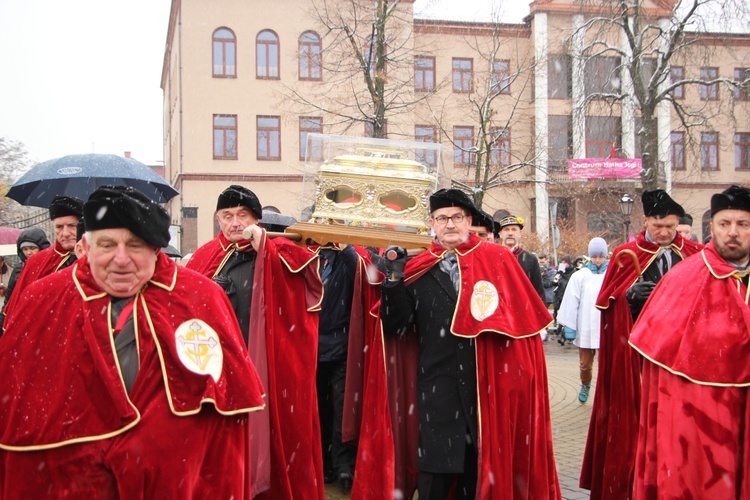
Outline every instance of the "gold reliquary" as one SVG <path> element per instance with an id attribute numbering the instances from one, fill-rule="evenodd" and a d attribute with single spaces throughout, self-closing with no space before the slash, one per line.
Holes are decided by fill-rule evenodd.
<path id="1" fill-rule="evenodd" d="M 437 165 L 430 167 L 431 159 L 438 163 L 439 149 L 432 148 L 422 151 L 413 149 L 414 145 L 425 147 L 426 143 L 408 143 L 397 141 L 358 138 L 359 144 L 353 144 L 353 151 L 331 156 L 318 167 L 315 183 L 315 198 L 312 218 L 317 222 L 327 222 L 335 224 L 397 230 L 423 234 L 429 232 L 426 223 L 429 217 L 429 196 L 438 188 Z M 405 143 L 412 147 L 404 147 Z"/>

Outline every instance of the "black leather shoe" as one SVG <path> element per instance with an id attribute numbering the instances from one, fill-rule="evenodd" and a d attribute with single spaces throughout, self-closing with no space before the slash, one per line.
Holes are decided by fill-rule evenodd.
<path id="1" fill-rule="evenodd" d="M 353 479 L 351 474 L 347 473 L 341 473 L 339 476 L 339 484 L 345 494 L 350 494 L 353 484 Z"/>

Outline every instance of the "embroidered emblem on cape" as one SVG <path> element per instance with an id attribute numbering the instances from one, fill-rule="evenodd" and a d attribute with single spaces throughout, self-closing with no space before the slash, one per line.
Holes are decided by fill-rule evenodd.
<path id="1" fill-rule="evenodd" d="M 471 314 L 476 320 L 481 321 L 494 313 L 497 308 L 499 303 L 499 299 L 497 290 L 491 282 L 480 280 L 474 285 L 470 303 L 471 307 Z"/>
<path id="2" fill-rule="evenodd" d="M 218 334 L 206 323 L 198 319 L 191 319 L 181 324 L 175 332 L 175 339 L 176 349 L 180 360 L 185 367 L 192 372 L 204 375 L 209 375 L 217 382 L 221 376 L 223 361 L 223 353 Z"/>

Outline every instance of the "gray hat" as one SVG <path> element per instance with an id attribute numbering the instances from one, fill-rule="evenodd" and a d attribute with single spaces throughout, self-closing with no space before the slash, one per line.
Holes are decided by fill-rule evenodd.
<path id="1" fill-rule="evenodd" d="M 591 257 L 600 256 L 607 257 L 608 253 L 607 243 L 603 238 L 599 237 L 595 237 L 590 240 L 588 247 L 588 256 Z"/>

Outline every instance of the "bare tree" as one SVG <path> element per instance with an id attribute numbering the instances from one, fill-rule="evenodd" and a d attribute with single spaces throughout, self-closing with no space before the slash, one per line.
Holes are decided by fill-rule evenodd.
<path id="1" fill-rule="evenodd" d="M 354 124 L 364 124 L 369 136 L 380 138 L 399 134 L 398 126 L 393 126 L 388 134 L 389 119 L 397 123 L 399 115 L 407 112 L 417 103 L 429 97 L 427 93 L 419 94 L 414 93 L 414 50 L 412 9 L 411 3 L 398 0 L 376 0 L 368 3 L 355 0 L 313 0 L 310 15 L 319 25 L 322 35 L 324 48 L 320 63 L 326 84 L 313 89 L 287 86 L 283 94 L 291 99 L 300 114 L 313 111 L 325 113 L 328 126 L 346 131 Z M 414 130 L 399 132 L 412 138 Z"/>
<path id="2" fill-rule="evenodd" d="M 682 0 L 675 2 L 671 15 L 659 18 L 653 17 L 653 3 L 642 0 L 621 0 L 604 6 L 600 3 L 583 2 L 584 7 L 589 7 L 586 21 L 574 32 L 573 37 L 591 35 L 582 52 L 586 66 L 599 65 L 598 72 L 608 71 L 609 86 L 586 93 L 586 105 L 591 106 L 603 103 L 617 103 L 623 106 L 633 105 L 642 122 L 636 133 L 640 139 L 643 165 L 641 176 L 644 189 L 654 189 L 660 185 L 658 112 L 661 105 L 671 105 L 682 126 L 686 130 L 709 123 L 713 117 L 731 115 L 731 98 L 716 103 L 708 99 L 700 101 L 683 101 L 675 98 L 675 94 L 690 86 L 701 86 L 705 89 L 716 89 L 724 85 L 731 93 L 748 85 L 747 75 L 740 81 L 719 74 L 691 76 L 672 71 L 676 61 L 690 61 L 694 67 L 698 61 L 709 61 L 716 48 L 716 37 L 706 34 L 728 28 L 727 20 L 748 19 L 748 8 L 745 0 Z M 618 64 L 606 64 L 607 57 L 614 59 Z M 591 79 L 579 74 L 589 83 Z M 712 44 L 704 43 L 709 38 Z M 632 126 L 631 122 L 622 126 Z"/>
<path id="3" fill-rule="evenodd" d="M 4 137 L 0 137 L 0 222 L 6 223 L 22 215 L 28 211 L 23 209 L 15 202 L 4 196 L 12 184 L 31 167 L 31 161 L 29 158 L 24 144 L 18 141 L 14 141 Z"/>
<path id="4" fill-rule="evenodd" d="M 510 147 L 511 129 L 520 138 L 527 134 L 521 133 L 523 116 L 527 116 L 532 105 L 530 89 L 534 66 L 533 56 L 514 43 L 513 32 L 524 28 L 517 25 L 507 25 L 496 21 L 480 25 L 484 33 L 472 37 L 467 35 L 464 41 L 478 57 L 479 63 L 473 65 L 470 85 L 466 93 L 453 94 L 441 102 L 435 99 L 428 103 L 430 115 L 435 118 L 443 136 L 453 137 L 453 131 L 449 130 L 450 124 L 443 117 L 447 108 L 456 108 L 451 116 L 465 116 L 461 124 L 471 126 L 475 131 L 471 145 L 454 144 L 454 151 L 469 161 L 458 161 L 458 165 L 465 165 L 465 171 L 461 172 L 461 166 L 454 167 L 453 184 L 469 193 L 478 207 L 482 207 L 488 192 L 523 180 L 528 170 L 524 167 L 534 166 L 534 147 Z M 493 18 L 497 19 L 497 5 L 493 5 Z"/>

